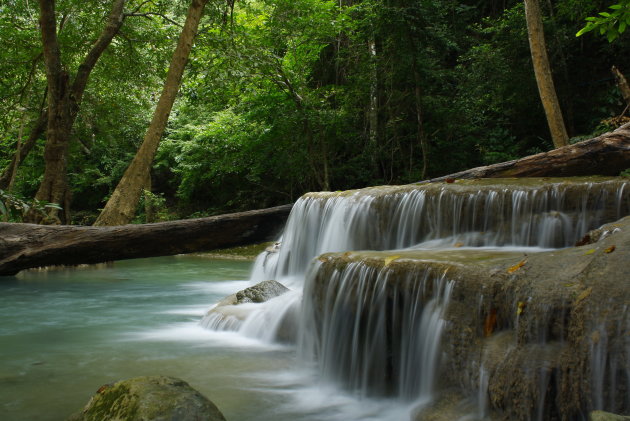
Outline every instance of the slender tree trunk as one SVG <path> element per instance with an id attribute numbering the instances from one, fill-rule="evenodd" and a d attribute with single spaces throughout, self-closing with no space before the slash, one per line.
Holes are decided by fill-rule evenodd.
<path id="1" fill-rule="evenodd" d="M 0 189 L 8 189 L 11 177 L 14 177 L 18 167 L 28 155 L 42 134 L 43 134 L 46 127 L 48 118 L 46 110 L 42 110 L 41 114 L 32 126 L 31 131 L 28 138 L 17 148 L 16 153 L 13 158 L 0 177 Z"/>
<path id="2" fill-rule="evenodd" d="M 128 223 L 135 214 L 145 181 L 149 172 L 160 141 L 167 123 L 174 102 L 180 86 L 183 73 L 197 30 L 207 0 L 192 0 L 188 10 L 187 17 L 171 61 L 162 93 L 143 141 L 135 156 L 94 225 L 122 225 Z"/>
<path id="3" fill-rule="evenodd" d="M 535 75 L 539 92 L 550 130 L 554 146 L 557 148 L 568 144 L 568 136 L 559 104 L 554 85 L 546 48 L 542 18 L 538 0 L 524 0 L 529 41 Z"/>
<path id="4" fill-rule="evenodd" d="M 616 66 L 613 65 L 611 70 L 616 80 L 617 85 L 626 103 L 626 110 L 630 105 L 630 87 L 627 80 L 623 74 L 619 70 Z"/>
<path id="5" fill-rule="evenodd" d="M 40 10 L 40 23 L 48 89 L 48 108 L 47 137 L 44 154 L 45 168 L 43 179 L 35 196 L 39 200 L 60 204 L 65 208 L 62 216 L 65 220 L 69 214 L 70 197 L 66 173 L 70 138 L 72 130 L 90 74 L 102 54 L 121 27 L 124 19 L 123 11 L 125 0 L 114 0 L 107 24 L 96 41 L 79 66 L 74 81 L 63 67 L 57 33 L 55 7 L 55 0 L 39 0 Z M 48 219 L 59 219 L 58 210 L 52 208 Z M 34 213 L 27 217 L 33 222 L 40 222 Z"/>
<path id="6" fill-rule="evenodd" d="M 423 180 L 427 178 L 428 162 L 428 144 L 423 122 L 422 101 L 422 92 L 420 84 L 420 75 L 416 68 L 415 64 L 414 62 L 413 69 L 415 84 L 415 101 L 416 105 L 417 129 L 417 137 L 421 148 L 422 156 L 422 169 L 421 176 Z"/>
<path id="7" fill-rule="evenodd" d="M 368 116 L 369 126 L 369 140 L 372 148 L 376 147 L 378 136 L 378 78 L 377 55 L 376 42 L 373 34 L 368 41 L 368 46 L 370 65 L 370 100 Z"/>

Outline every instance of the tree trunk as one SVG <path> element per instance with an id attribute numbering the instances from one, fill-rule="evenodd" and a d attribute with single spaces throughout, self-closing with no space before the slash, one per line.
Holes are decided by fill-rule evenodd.
<path id="1" fill-rule="evenodd" d="M 8 189 L 11 179 L 17 171 L 18 166 L 21 164 L 28 155 L 42 134 L 43 134 L 46 127 L 48 118 L 47 111 L 43 110 L 38 118 L 32 126 L 28 139 L 17 148 L 16 153 L 13 158 L 0 177 L 0 189 Z"/>
<path id="2" fill-rule="evenodd" d="M 421 81 L 420 75 L 416 68 L 415 62 L 413 68 L 415 87 L 414 91 L 415 93 L 415 99 L 417 123 L 417 138 L 421 148 L 422 156 L 422 170 L 421 175 L 422 179 L 426 179 L 428 168 L 428 144 L 424 128 L 422 106 L 422 92 L 420 83 Z"/>
<path id="3" fill-rule="evenodd" d="M 0 223 L 0 276 L 13 275 L 24 269 L 46 266 L 87 264 L 126 259 L 170 255 L 197 252 L 274 240 L 282 228 L 293 205 L 285 205 L 273 208 L 195 219 L 139 225 L 130 225 L 111 227 L 67 226 L 49 226 L 29 224 Z"/>
<path id="4" fill-rule="evenodd" d="M 524 0 L 529 42 L 534 70 L 539 92 L 551 134 L 553 143 L 556 148 L 564 146 L 568 144 L 568 136 L 555 89 L 546 48 L 542 18 L 538 0 Z"/>
<path id="5" fill-rule="evenodd" d="M 55 7 L 55 0 L 39 0 L 40 8 L 40 23 L 48 89 L 48 108 L 47 137 L 44 154 L 45 168 L 43 179 L 35 196 L 37 200 L 60 204 L 64 207 L 65 214 L 61 216 L 66 220 L 69 210 L 69 193 L 66 170 L 67 166 L 69 143 L 72 130 L 90 74 L 102 54 L 120 29 L 124 18 L 123 11 L 125 0 L 114 0 L 107 24 L 97 40 L 80 65 L 73 82 L 70 76 L 63 68 L 57 34 Z M 59 219 L 58 210 L 51 207 L 49 219 Z M 40 222 L 34 213 L 27 218 L 34 222 Z"/>
<path id="6" fill-rule="evenodd" d="M 428 180 L 429 182 L 452 181 L 458 179 L 519 177 L 561 177 L 594 175 L 617 176 L 621 171 L 630 168 L 630 122 L 613 131 L 602 135 L 598 137 L 542 153 L 515 160 L 472 169 Z"/>
<path id="7" fill-rule="evenodd" d="M 630 105 L 630 87 L 627 80 L 623 74 L 619 71 L 617 67 L 613 65 L 611 70 L 615 78 L 618 87 L 622 95 L 622 96 L 626 103 L 626 110 Z"/>
<path id="8" fill-rule="evenodd" d="M 201 17 L 207 0 L 192 0 L 188 10 L 187 17 L 172 58 L 162 92 L 149 127 L 142 143 L 135 156 L 94 225 L 99 226 L 122 225 L 130 222 L 135 214 L 145 181 L 149 172 L 160 141 L 167 123 L 174 102 L 179 89 L 186 62 L 190 53 Z"/>
<path id="9" fill-rule="evenodd" d="M 370 72 L 370 101 L 368 114 L 369 126 L 369 143 L 374 150 L 378 142 L 378 77 L 377 54 L 376 43 L 374 35 L 371 35 L 368 44 Z"/>

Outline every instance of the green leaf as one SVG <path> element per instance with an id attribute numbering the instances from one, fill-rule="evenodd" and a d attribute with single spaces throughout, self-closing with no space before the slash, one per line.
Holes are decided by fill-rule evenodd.
<path id="1" fill-rule="evenodd" d="M 625 21 L 623 21 L 619 24 L 619 28 L 618 30 L 619 34 L 621 34 L 625 32 L 627 25 Z"/>
<path id="2" fill-rule="evenodd" d="M 600 15 L 604 17 L 609 17 L 611 16 L 610 13 L 606 12 L 599 12 L 599 16 Z"/>

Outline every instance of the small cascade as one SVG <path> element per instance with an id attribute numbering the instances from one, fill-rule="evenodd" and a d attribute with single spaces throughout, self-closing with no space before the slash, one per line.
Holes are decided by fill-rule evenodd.
<path id="1" fill-rule="evenodd" d="M 361 396 L 378 395 L 393 395 L 405 400 L 430 399 L 434 389 L 436 368 L 439 360 L 439 346 L 444 324 L 443 314 L 448 304 L 453 284 L 444 274 L 431 271 L 409 271 L 403 274 L 384 268 L 367 265 L 363 262 L 352 262 L 341 270 L 320 264 L 312 267 L 304 292 L 300 345 L 300 350 L 305 358 L 318 360 L 324 378 L 338 382 Z"/>
<path id="2" fill-rule="evenodd" d="M 393 397 L 405 405 L 415 402 L 418 406 L 413 419 L 422 421 L 433 404 L 462 420 L 491 419 L 499 412 L 498 419 L 532 420 L 561 419 L 585 419 L 590 410 L 601 409 L 625 413 L 630 411 L 630 317 L 627 302 L 621 307 L 626 286 L 608 266 L 605 256 L 616 257 L 614 243 L 585 250 L 573 246 L 590 231 L 630 214 L 630 180 L 592 178 L 481 180 L 399 186 L 386 186 L 343 192 L 309 193 L 296 201 L 280 241 L 257 257 L 250 282 L 277 280 L 294 290 L 263 303 L 220 306 L 209 311 L 202 323 L 209 329 L 234 331 L 269 342 L 278 341 L 297 343 L 298 354 L 304 361 L 316 363 L 322 381 L 335 383 L 359 397 Z M 620 229 L 614 226 L 589 233 L 593 242 Z M 445 396 L 469 396 L 466 405 L 450 404 Z M 597 285 L 581 276 L 596 270 Z M 541 270 L 556 267 L 558 273 Z"/>
<path id="3" fill-rule="evenodd" d="M 452 184 L 444 183 L 377 187 L 351 191 L 310 193 L 300 198 L 294 206 L 284 231 L 279 251 L 263 253 L 257 260 L 253 274 L 253 280 L 297 278 L 301 279 L 311 259 L 323 253 L 356 250 L 392 250 L 412 247 L 425 248 L 442 248 L 466 246 L 479 247 L 502 247 L 506 246 L 552 248 L 572 246 L 589 230 L 630 213 L 630 198 L 626 181 L 588 178 L 568 181 L 560 179 L 496 180 L 462 180 Z"/>

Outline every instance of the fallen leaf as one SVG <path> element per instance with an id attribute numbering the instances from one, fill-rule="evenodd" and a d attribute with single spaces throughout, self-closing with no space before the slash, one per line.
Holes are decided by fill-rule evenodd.
<path id="1" fill-rule="evenodd" d="M 577 298 L 575 304 L 579 303 L 589 296 L 594 288 L 590 287 L 584 290 L 583 290 Z"/>
<path id="2" fill-rule="evenodd" d="M 616 247 L 615 245 L 611 245 L 611 246 L 605 249 L 604 252 L 605 253 L 613 253 L 611 252 L 615 251 Z"/>
<path id="3" fill-rule="evenodd" d="M 507 269 L 508 274 L 509 273 L 512 273 L 518 270 L 523 266 L 524 266 L 526 262 L 526 258 L 515 265 Z"/>
<path id="4" fill-rule="evenodd" d="M 464 243 L 462 242 L 457 242 L 452 246 L 458 248 L 464 246 Z"/>
<path id="5" fill-rule="evenodd" d="M 486 318 L 484 322 L 484 335 L 485 337 L 489 337 L 493 332 L 496 325 L 497 315 L 497 313 L 496 309 L 491 309 L 490 313 L 486 316 Z"/>
<path id="6" fill-rule="evenodd" d="M 589 249 L 588 251 L 584 253 L 584 255 L 588 255 L 592 254 L 597 250 L 593 249 Z"/>
<path id="7" fill-rule="evenodd" d="M 446 183 L 453 183 L 456 181 L 454 180 L 456 179 L 452 178 L 449 177 L 445 179 Z"/>
<path id="8" fill-rule="evenodd" d="M 397 259 L 401 257 L 402 256 L 396 255 L 392 256 L 390 256 L 384 259 L 384 266 L 389 266 L 391 262 L 392 262 Z"/>
<path id="9" fill-rule="evenodd" d="M 517 311 L 516 313 L 517 315 L 521 315 L 523 312 L 526 305 L 526 303 L 521 301 L 519 301 L 517 305 Z"/>

